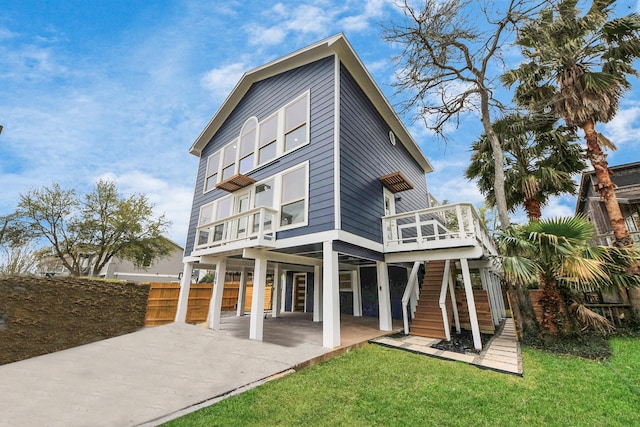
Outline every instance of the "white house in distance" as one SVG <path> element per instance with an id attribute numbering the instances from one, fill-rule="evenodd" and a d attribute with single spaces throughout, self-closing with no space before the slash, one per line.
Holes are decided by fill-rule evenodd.
<path id="1" fill-rule="evenodd" d="M 183 259 L 184 249 L 176 243 L 167 239 L 171 246 L 171 252 L 165 257 L 158 258 L 144 266 L 136 267 L 133 262 L 119 257 L 114 257 L 102 268 L 97 277 L 105 279 L 115 279 L 139 282 L 177 282 L 180 278 L 181 273 L 183 269 Z M 44 258 L 39 262 L 37 269 L 38 274 L 44 276 L 69 276 L 70 274 L 58 257 L 52 255 Z M 83 275 L 89 276 L 95 264 L 95 256 L 88 254 L 82 258 L 81 271 Z"/>
<path id="2" fill-rule="evenodd" d="M 491 333 L 506 313 L 499 285 L 489 257 L 496 252 L 472 206 L 468 203 L 430 207 L 425 175 L 433 168 L 342 34 L 338 34 L 245 73 L 189 150 L 200 158 L 184 260 L 184 269 L 176 321 L 184 322 L 191 274 L 194 269 L 215 269 L 217 278 L 224 278 L 228 271 L 240 273 L 241 287 L 238 306 L 244 307 L 244 284 L 250 274 L 254 278 L 249 338 L 262 341 L 264 322 L 263 300 L 268 276 L 273 279 L 273 317 L 281 316 L 281 310 L 313 312 L 312 322 L 323 322 L 323 346 L 332 348 L 340 345 L 340 315 L 378 316 L 380 330 L 391 331 L 393 318 L 403 318 L 407 333 L 448 338 L 453 327 L 472 329 L 476 348 L 481 348 L 480 330 Z M 215 286 L 210 308 L 209 328 L 220 328 L 222 286 Z"/>

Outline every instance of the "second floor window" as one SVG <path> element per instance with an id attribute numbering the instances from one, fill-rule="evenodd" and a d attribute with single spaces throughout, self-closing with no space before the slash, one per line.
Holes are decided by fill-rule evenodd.
<path id="1" fill-rule="evenodd" d="M 208 157 L 204 187 L 204 192 L 213 190 L 219 182 L 225 181 L 237 174 L 247 174 L 252 170 L 302 146 L 309 142 L 309 93 L 307 92 L 281 108 L 275 113 L 261 121 L 255 117 L 251 117 L 245 121 L 238 138 L 229 143 Z"/>

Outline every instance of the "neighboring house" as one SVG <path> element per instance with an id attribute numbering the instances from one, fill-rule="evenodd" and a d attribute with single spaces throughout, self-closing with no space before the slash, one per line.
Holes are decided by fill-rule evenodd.
<path id="1" fill-rule="evenodd" d="M 156 259 L 155 262 L 143 267 L 136 267 L 131 261 L 119 258 L 112 258 L 99 273 L 98 277 L 109 279 L 113 279 L 128 280 L 138 282 L 161 282 L 166 283 L 179 281 L 183 266 L 183 261 L 184 249 L 174 242 L 169 241 L 172 245 L 171 253 L 165 257 Z"/>
<path id="2" fill-rule="evenodd" d="M 157 259 L 148 265 L 140 268 L 135 267 L 131 261 L 126 260 L 116 257 L 112 258 L 99 273 L 97 277 L 108 279 L 116 279 L 133 281 L 138 282 L 176 282 L 180 280 L 180 276 L 183 268 L 183 259 L 184 249 L 177 244 L 170 241 L 173 247 L 173 249 L 167 257 Z M 70 276 L 69 272 L 64 266 L 61 260 L 55 256 L 47 256 L 40 261 L 37 268 L 38 274 L 45 276 Z M 87 256 L 83 257 L 81 267 L 82 275 L 90 275 L 94 264 L 94 257 L 88 253 Z"/>
<path id="3" fill-rule="evenodd" d="M 491 332 L 505 314 L 499 283 L 488 257 L 496 251 L 470 203 L 430 207 L 425 174 L 432 171 L 431 165 L 341 33 L 245 73 L 189 150 L 200 158 L 185 253 L 183 278 L 176 321 L 185 321 L 190 280 L 193 270 L 215 270 L 218 278 L 232 270 L 242 279 L 238 307 L 243 307 L 246 282 L 251 276 L 253 287 L 249 338 L 262 341 L 264 322 L 263 302 L 268 275 L 273 282 L 273 317 L 279 316 L 282 310 L 313 312 L 313 321 L 323 322 L 323 345 L 332 348 L 340 345 L 340 314 L 378 316 L 380 330 L 392 331 L 392 318 L 403 318 L 408 332 L 411 319 L 411 333 L 449 337 L 454 315 L 457 329 L 466 322 L 473 332 L 476 348 L 481 348 L 480 335 L 483 320 Z M 209 313 L 209 328 L 219 329 L 223 286 L 215 286 Z M 461 288 L 463 301 L 454 299 L 456 283 Z M 423 284 L 417 280 L 428 260 Z M 482 291 L 473 289 L 472 276 Z M 479 314 L 482 303 L 488 319 Z M 429 324 L 433 315 L 440 326 Z M 434 303 L 425 315 L 419 312 Z M 485 301 L 476 304 L 475 294 Z"/>
<path id="4" fill-rule="evenodd" d="M 635 242 L 640 244 L 640 161 L 611 167 L 612 174 L 611 178 L 616 187 L 615 192 L 628 231 Z M 610 245 L 613 241 L 613 231 L 604 202 L 596 191 L 595 186 L 599 183 L 594 170 L 582 173 L 575 214 L 582 213 L 588 217 L 594 226 L 597 234 L 597 245 Z"/>
<path id="5" fill-rule="evenodd" d="M 640 162 L 634 162 L 610 167 L 612 174 L 611 178 L 616 187 L 615 192 L 628 231 L 635 244 L 640 244 Z M 598 183 L 595 171 L 582 172 L 575 213 L 587 215 L 596 230 L 596 237 L 593 244 L 610 246 L 614 241 L 613 231 L 604 202 L 600 197 L 595 188 Z M 636 316 L 640 316 L 640 289 L 628 289 L 625 293 L 614 290 L 607 292 L 589 292 L 584 295 L 589 307 L 610 319 L 614 324 L 618 324 L 626 315 L 629 308 L 633 309 Z"/>

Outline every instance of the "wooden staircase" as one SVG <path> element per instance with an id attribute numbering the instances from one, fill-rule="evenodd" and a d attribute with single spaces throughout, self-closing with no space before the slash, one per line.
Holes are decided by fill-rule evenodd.
<path id="1" fill-rule="evenodd" d="M 427 263 L 419 300 L 410 327 L 410 333 L 413 335 L 435 338 L 446 339 L 444 324 L 442 317 L 442 311 L 439 305 L 439 300 L 445 266 L 445 261 L 430 261 Z M 447 294 L 446 303 L 447 312 L 450 328 L 452 324 L 453 313 L 450 296 Z"/>

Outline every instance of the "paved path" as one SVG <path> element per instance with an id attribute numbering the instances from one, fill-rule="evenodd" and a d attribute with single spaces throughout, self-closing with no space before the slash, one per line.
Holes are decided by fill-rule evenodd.
<path id="1" fill-rule="evenodd" d="M 0 366 L 0 426 L 20 427 L 25 426 L 129 426 L 147 423 L 156 424 L 154 420 L 251 385 L 329 352 L 319 345 L 305 342 L 303 335 L 286 347 L 276 344 L 253 341 L 206 329 L 202 327 L 182 324 L 170 324 L 22 361 Z"/>
<path id="2" fill-rule="evenodd" d="M 442 340 L 409 335 L 401 336 L 387 336 L 371 340 L 371 342 L 390 347 L 394 347 L 409 351 L 443 359 L 462 361 L 479 367 L 516 375 L 522 376 L 523 370 L 520 346 L 516 339 L 513 319 L 507 317 L 503 328 L 488 344 L 487 348 L 479 354 L 465 354 L 435 349 L 430 346 Z"/>

